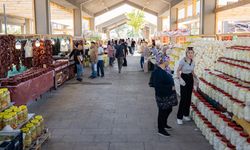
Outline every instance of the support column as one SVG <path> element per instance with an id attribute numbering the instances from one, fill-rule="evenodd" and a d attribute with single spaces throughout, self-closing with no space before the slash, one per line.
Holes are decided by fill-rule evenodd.
<path id="1" fill-rule="evenodd" d="M 178 27 L 177 23 L 178 15 L 178 9 L 174 7 L 170 9 L 170 30 L 176 30 Z"/>
<path id="2" fill-rule="evenodd" d="M 2 26 L 3 22 L 4 21 L 0 20 L 0 33 L 4 33 L 3 32 Z"/>
<path id="3" fill-rule="evenodd" d="M 25 32 L 25 25 L 22 24 L 21 27 L 21 34 L 24 34 Z"/>
<path id="4" fill-rule="evenodd" d="M 208 0 L 210 1 L 205 0 L 201 0 L 201 11 L 200 28 L 200 34 L 213 35 L 215 34 L 216 26 L 216 15 L 214 11 L 216 7 L 216 0 Z"/>
<path id="5" fill-rule="evenodd" d="M 25 34 L 31 34 L 31 23 L 30 19 L 25 19 Z"/>
<path id="6" fill-rule="evenodd" d="M 50 24 L 50 9 L 49 0 L 34 0 L 34 7 L 35 29 L 36 34 L 49 34 L 51 33 Z"/>
<path id="7" fill-rule="evenodd" d="M 81 10 L 79 9 L 74 9 L 73 15 L 74 17 L 74 36 L 81 36 L 82 34 L 82 17 Z"/>
<path id="8" fill-rule="evenodd" d="M 94 18 L 90 18 L 90 29 L 91 31 L 95 31 L 95 20 L 94 22 L 95 19 Z"/>
<path id="9" fill-rule="evenodd" d="M 163 21 L 162 17 L 159 17 L 158 15 L 157 20 L 157 31 L 160 32 L 161 32 L 163 28 L 162 27 L 163 22 L 162 19 Z"/>

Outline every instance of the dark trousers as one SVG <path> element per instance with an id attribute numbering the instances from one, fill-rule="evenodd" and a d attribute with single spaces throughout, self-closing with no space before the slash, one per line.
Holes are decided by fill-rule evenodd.
<path id="1" fill-rule="evenodd" d="M 160 131 L 164 131 L 164 127 L 165 128 L 167 124 L 167 120 L 169 116 L 172 111 L 172 106 L 171 108 L 165 109 L 159 109 L 158 116 L 158 130 Z"/>
<path id="2" fill-rule="evenodd" d="M 104 61 L 103 60 L 99 60 L 97 64 L 97 76 L 100 76 L 99 71 L 101 71 L 101 76 L 104 76 Z"/>
<path id="3" fill-rule="evenodd" d="M 109 65 L 112 66 L 113 66 L 114 57 L 113 59 L 113 57 L 109 57 Z"/>
<path id="4" fill-rule="evenodd" d="M 142 69 L 143 69 L 144 61 L 144 57 L 142 56 L 140 60 L 140 64 Z"/>
<path id="5" fill-rule="evenodd" d="M 177 118 L 179 119 L 183 119 L 183 116 L 189 116 L 190 110 L 191 101 L 193 86 L 194 83 L 193 76 L 192 74 L 181 74 L 182 79 L 185 81 L 186 85 L 184 86 L 180 86 L 181 100 L 180 99 L 179 109 L 177 114 Z"/>

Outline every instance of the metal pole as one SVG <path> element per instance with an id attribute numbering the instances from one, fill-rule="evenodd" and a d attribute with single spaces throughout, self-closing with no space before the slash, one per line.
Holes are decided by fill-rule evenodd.
<path id="1" fill-rule="evenodd" d="M 7 19 L 6 15 L 5 4 L 3 4 L 4 15 L 4 19 L 5 29 L 5 34 L 7 34 Z"/>

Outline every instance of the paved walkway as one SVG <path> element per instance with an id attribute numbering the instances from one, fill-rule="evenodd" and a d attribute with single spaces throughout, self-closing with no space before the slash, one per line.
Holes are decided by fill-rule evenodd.
<path id="1" fill-rule="evenodd" d="M 168 138 L 157 135 L 157 126 L 156 122 L 157 114 L 157 109 L 154 97 L 154 90 L 148 87 L 148 82 L 150 74 L 142 72 L 139 68 L 139 57 L 128 57 L 128 67 L 124 69 L 122 74 L 117 74 L 117 67 L 105 69 L 106 75 L 103 79 L 99 78 L 95 80 L 86 79 L 89 74 L 87 69 L 83 82 L 79 83 L 74 80 L 68 82 L 57 90 L 50 93 L 44 98 L 30 106 L 30 112 L 34 112 L 38 114 L 42 114 L 45 118 L 46 124 L 52 132 L 52 137 L 43 148 L 45 150 L 210 150 L 212 148 L 197 129 L 195 125 L 191 122 L 181 126 L 176 125 L 176 108 L 170 117 L 169 124 L 175 129 L 169 133 L 173 136 Z"/>

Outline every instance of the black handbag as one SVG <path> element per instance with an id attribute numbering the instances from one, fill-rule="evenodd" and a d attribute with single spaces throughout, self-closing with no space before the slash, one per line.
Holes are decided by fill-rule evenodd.
<path id="1" fill-rule="evenodd" d="M 178 105 L 177 95 L 176 92 L 172 92 L 174 93 L 169 96 L 165 97 L 160 97 L 156 96 L 156 100 L 157 104 L 160 109 L 167 109 Z"/>

